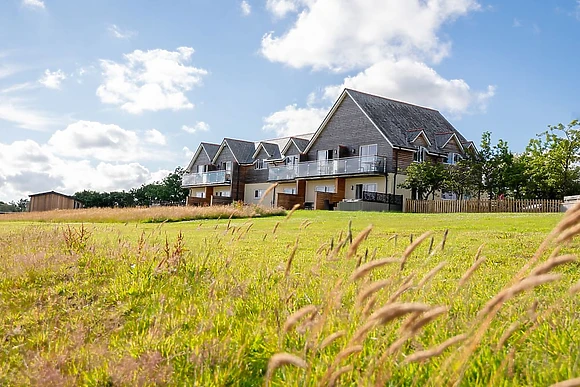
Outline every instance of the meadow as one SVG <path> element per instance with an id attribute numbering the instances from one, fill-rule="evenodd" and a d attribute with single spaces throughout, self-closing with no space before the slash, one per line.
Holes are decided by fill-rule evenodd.
<path id="1" fill-rule="evenodd" d="M 398 214 L 297 211 L 285 216 L 200 220 L 160 224 L 106 218 L 108 223 L 62 223 L 23 221 L 0 221 L 0 385 L 90 385 L 307 386 L 330 385 L 431 386 L 518 385 L 580 385 L 580 376 L 579 267 L 575 257 L 580 247 L 574 236 L 580 232 L 580 208 L 565 214 Z"/>

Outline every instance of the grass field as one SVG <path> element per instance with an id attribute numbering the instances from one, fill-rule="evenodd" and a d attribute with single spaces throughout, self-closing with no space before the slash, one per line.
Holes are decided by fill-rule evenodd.
<path id="1" fill-rule="evenodd" d="M 580 278 L 579 266 L 569 254 L 577 254 L 580 246 L 570 235 L 576 235 L 579 212 L 571 213 L 538 251 L 539 246 L 563 218 L 561 214 L 457 214 L 441 215 L 354 213 L 296 211 L 291 217 L 207 220 L 163 224 L 129 223 L 58 224 L 26 222 L 0 222 L 0 385 L 247 385 L 439 385 L 548 385 L 580 376 L 580 335 L 578 282 Z M 351 220 L 352 244 L 348 231 Z"/>

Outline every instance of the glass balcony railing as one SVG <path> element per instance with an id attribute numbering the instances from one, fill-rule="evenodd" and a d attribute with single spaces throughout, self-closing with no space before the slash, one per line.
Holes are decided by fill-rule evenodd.
<path id="1" fill-rule="evenodd" d="M 325 176 L 344 175 L 366 174 L 379 173 L 386 173 L 386 158 L 379 156 L 362 156 L 358 157 L 343 158 L 328 160 L 321 160 L 304 162 L 293 165 L 274 167 L 269 167 L 269 181 L 291 180 L 296 178 L 319 177 Z"/>
<path id="2" fill-rule="evenodd" d="M 183 175 L 182 182 L 182 186 L 187 186 L 204 185 L 226 183 L 231 181 L 231 174 L 229 171 L 221 170 L 220 171 L 216 171 L 201 173 L 192 173 Z"/>

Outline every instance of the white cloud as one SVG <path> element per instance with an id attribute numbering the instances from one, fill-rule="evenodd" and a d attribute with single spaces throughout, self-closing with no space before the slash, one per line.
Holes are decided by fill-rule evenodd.
<path id="1" fill-rule="evenodd" d="M 187 65 L 195 51 L 191 48 L 181 47 L 174 51 L 168 51 L 160 49 L 145 51 L 137 50 L 129 54 L 124 55 L 126 63 L 122 64 L 108 60 L 101 60 L 101 67 L 103 71 L 104 82 L 97 88 L 97 94 L 103 103 L 118 105 L 124 110 L 133 114 L 138 114 L 144 111 L 148 111 L 192 109 L 193 105 L 184 93 L 201 84 L 203 76 L 208 75 L 206 70 Z"/>
<path id="2" fill-rule="evenodd" d="M 437 62 L 449 54 L 450 42 L 441 39 L 437 35 L 442 25 L 480 7 L 475 0 L 341 0 L 293 0 L 291 1 L 270 1 L 269 9 L 277 16 L 284 15 L 291 10 L 299 12 L 294 24 L 283 34 L 279 36 L 269 33 L 262 38 L 261 52 L 269 61 L 278 62 L 297 68 L 310 67 L 314 69 L 330 69 L 336 71 L 344 71 L 367 67 L 386 59 L 409 57 Z"/>
<path id="3" fill-rule="evenodd" d="M 382 61 L 352 77 L 347 77 L 342 84 L 327 87 L 324 92 L 324 98 L 330 101 L 334 101 L 345 87 L 367 92 L 424 106 L 431 107 L 446 111 L 456 115 L 475 110 L 484 112 L 488 101 L 495 93 L 495 86 L 490 86 L 484 91 L 473 91 L 463 79 L 445 79 L 426 64 L 405 59 L 398 61 Z"/>
<path id="4" fill-rule="evenodd" d="M 116 38 L 119 39 L 130 39 L 136 36 L 137 36 L 137 32 L 129 30 L 124 30 L 114 24 L 113 24 L 108 27 L 108 31 L 111 36 Z"/>
<path id="5" fill-rule="evenodd" d="M 147 130 L 145 133 L 145 141 L 151 144 L 160 145 L 165 145 L 167 144 L 167 140 L 164 134 L 155 129 L 150 129 L 152 130 Z"/>
<path id="6" fill-rule="evenodd" d="M 147 144 L 158 145 L 166 145 L 166 139 L 164 135 L 155 129 L 145 131 L 143 136 L 138 132 L 124 129 L 116 125 L 89 121 L 79 121 L 69 125 L 65 129 L 56 131 L 50 138 L 47 143 L 52 152 L 68 158 L 81 159 L 92 158 L 103 161 L 127 162 L 139 160 L 150 160 L 167 158 L 167 153 L 155 147 L 146 147 Z"/>
<path id="7" fill-rule="evenodd" d="M 48 69 L 44 71 L 44 76 L 39 79 L 39 83 L 40 83 L 46 87 L 52 89 L 60 89 L 61 84 L 63 80 L 67 78 L 66 74 L 60 69 L 56 71 L 52 72 Z"/>
<path id="8" fill-rule="evenodd" d="M 22 5 L 29 8 L 34 9 L 45 9 L 45 5 L 43 0 L 22 0 Z"/>
<path id="9" fill-rule="evenodd" d="M 0 90 L 0 93 L 7 94 L 13 93 L 21 91 L 30 90 L 39 87 L 36 83 L 28 82 L 23 82 L 25 83 L 16 84 Z"/>
<path id="10" fill-rule="evenodd" d="M 202 121 L 196 123 L 194 126 L 192 126 L 182 125 L 182 130 L 188 133 L 193 134 L 194 134 L 198 132 L 205 132 L 209 131 L 210 127 L 207 123 L 206 123 Z"/>
<path id="11" fill-rule="evenodd" d="M 262 129 L 266 131 L 273 131 L 279 136 L 287 136 L 307 133 L 311 133 L 317 130 L 327 113 L 327 109 L 307 108 L 300 108 L 295 104 L 286 106 L 284 110 L 276 112 L 264 118 L 264 125 Z"/>
<path id="12" fill-rule="evenodd" d="M 251 5 L 245 0 L 243 1 L 242 1 L 240 5 L 242 13 L 242 15 L 247 16 L 249 16 L 251 13 Z"/>
<path id="13" fill-rule="evenodd" d="M 515 18 L 514 18 L 512 26 L 515 28 L 517 28 L 522 27 L 522 23 L 519 19 Z"/>
<path id="14" fill-rule="evenodd" d="M 4 144 L 0 142 L 0 201 L 16 200 L 30 194 L 50 190 L 55 190 L 70 194 L 84 189 L 100 191 L 127 190 L 163 178 L 169 171 L 164 170 L 152 171 L 136 161 L 116 162 L 91 161 L 87 159 L 80 160 L 76 157 L 67 157 L 70 153 L 63 154 L 61 147 L 55 147 L 49 144 L 40 144 L 31 140 L 13 142 L 12 144 Z M 96 145 L 94 140 L 92 146 Z"/>
<path id="15" fill-rule="evenodd" d="M 297 12 L 299 5 L 303 2 L 299 0 L 267 0 L 266 4 L 266 8 L 276 17 L 281 18 L 285 17 L 288 13 Z"/>
<path id="16" fill-rule="evenodd" d="M 185 155 L 184 160 L 186 163 L 190 161 L 193 156 L 195 152 L 190 149 L 186 146 L 185 145 L 182 149 L 182 150 L 184 154 Z"/>
<path id="17" fill-rule="evenodd" d="M 57 120 L 47 114 L 29 106 L 20 99 L 14 98 L 2 98 L 0 95 L 0 121 L 5 121 L 13 123 L 20 128 L 32 130 L 44 130 L 51 126 L 54 126 L 57 122 Z"/>

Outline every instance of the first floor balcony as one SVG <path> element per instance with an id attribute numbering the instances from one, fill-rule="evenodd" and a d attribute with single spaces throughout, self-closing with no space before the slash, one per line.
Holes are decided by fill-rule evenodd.
<path id="1" fill-rule="evenodd" d="M 199 173 L 192 173 L 184 174 L 182 178 L 182 187 L 188 187 L 208 185 L 221 184 L 231 183 L 231 172 L 224 170 L 218 170 L 220 171 L 215 171 Z"/>
<path id="2" fill-rule="evenodd" d="M 298 178 L 306 178 L 327 177 L 345 175 L 384 174 L 387 172 L 386 158 L 381 156 L 361 156 L 359 157 L 354 157 L 303 162 L 292 165 L 273 167 L 269 167 L 269 181 L 275 181 L 292 180 Z"/>

